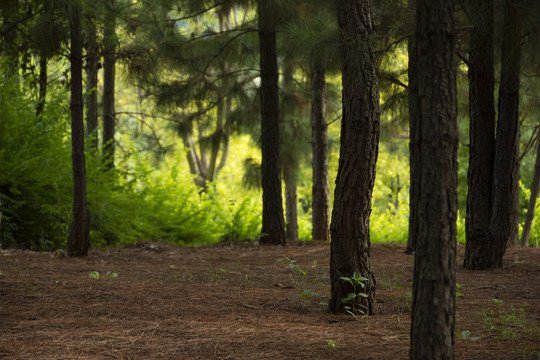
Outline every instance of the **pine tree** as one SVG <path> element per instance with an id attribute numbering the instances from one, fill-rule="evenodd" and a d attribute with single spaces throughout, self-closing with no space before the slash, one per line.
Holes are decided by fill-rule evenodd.
<path id="1" fill-rule="evenodd" d="M 285 225 L 283 217 L 281 182 L 280 146 L 279 129 L 279 115 L 278 72 L 276 48 L 276 25 L 277 19 L 274 1 L 264 0 L 258 0 L 258 9 L 261 80 L 261 132 L 262 154 L 262 178 L 263 200 L 262 235 L 260 242 L 270 244 L 282 244 L 286 243 L 285 232 Z"/>
<path id="2" fill-rule="evenodd" d="M 493 24 L 493 4 L 492 0 L 470 1 L 467 11 L 472 18 L 473 29 L 470 35 L 469 56 L 468 62 L 469 70 L 469 98 L 470 132 L 468 183 L 466 225 L 466 253 L 464 263 L 464 267 L 468 269 L 482 268 L 481 262 L 490 255 L 483 253 L 489 249 L 485 244 L 490 221 L 491 211 L 493 203 L 493 169 L 495 149 L 495 107 L 494 103 Z"/>
<path id="3" fill-rule="evenodd" d="M 74 257 L 79 257 L 86 256 L 90 245 L 89 228 L 89 220 L 87 207 L 86 186 L 86 177 L 84 143 L 83 108 L 82 85 L 82 44 L 81 23 L 82 11 L 79 2 L 75 0 L 70 3 L 70 10 L 69 15 L 71 43 L 70 48 L 71 78 L 71 124 L 72 146 L 72 160 L 74 191 L 73 196 L 73 219 L 67 243 L 67 248 L 66 255 Z"/>
<path id="4" fill-rule="evenodd" d="M 456 69 L 454 61 L 456 34 L 454 19 L 454 2 L 445 0 L 417 0 L 415 48 L 417 71 L 417 89 L 418 129 L 416 130 L 419 154 L 422 166 L 417 172 L 420 195 L 417 211 L 417 219 L 413 287 L 410 359 L 453 359 L 455 315 L 457 189 L 457 149 L 458 143 L 456 89 Z"/>
<path id="5" fill-rule="evenodd" d="M 331 249 L 330 270 L 331 290 L 330 311 L 334 313 L 344 312 L 347 305 L 354 309 L 362 309 L 369 313 L 373 313 L 375 282 L 370 263 L 370 250 L 369 217 L 371 210 L 371 200 L 375 177 L 375 170 L 378 153 L 379 129 L 380 117 L 378 84 L 373 34 L 373 25 L 370 5 L 368 0 L 338 0 L 337 5 L 338 23 L 340 31 L 340 47 L 342 70 L 343 102 L 343 114 L 341 136 L 341 146 L 331 225 Z M 357 296 L 355 289 L 349 282 L 343 281 L 342 277 L 352 278 L 356 274 L 366 279 L 365 287 L 361 290 L 366 296 Z M 353 292 L 352 304 L 347 304 L 341 299 L 348 299 Z"/>
<path id="6" fill-rule="evenodd" d="M 104 28 L 103 41 L 104 45 L 103 84 L 103 151 L 107 167 L 110 169 L 114 168 L 115 138 L 116 119 L 115 102 L 116 45 L 116 13 L 115 0 L 103 0 L 106 4 L 104 23 Z"/>

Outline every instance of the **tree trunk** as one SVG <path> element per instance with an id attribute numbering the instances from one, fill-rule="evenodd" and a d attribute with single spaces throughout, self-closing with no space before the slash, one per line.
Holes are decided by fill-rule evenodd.
<path id="1" fill-rule="evenodd" d="M 482 263 L 477 267 L 480 269 L 501 268 L 504 254 L 506 250 L 507 244 L 512 245 L 517 243 L 518 234 L 519 210 L 518 196 L 519 192 L 519 107 L 520 67 L 521 50 L 520 46 L 521 24 L 514 9 L 505 1 L 504 22 L 504 34 L 501 55 L 501 80 L 499 90 L 499 118 L 498 118 L 494 166 L 493 189 L 493 205 L 488 233 L 489 248 Z"/>
<path id="2" fill-rule="evenodd" d="M 420 145 L 418 132 L 420 128 L 419 124 L 418 103 L 417 67 L 416 63 L 415 40 L 411 38 L 408 42 L 408 75 L 409 79 L 408 92 L 408 101 L 410 136 L 409 134 L 410 175 L 409 206 L 409 227 L 408 238 L 405 253 L 410 254 L 414 254 L 416 245 L 416 237 L 418 233 L 418 205 L 420 193 L 420 177 L 418 173 L 422 167 L 419 146 Z"/>
<path id="3" fill-rule="evenodd" d="M 262 231 L 261 242 L 271 244 L 286 244 L 282 202 L 281 179 L 279 123 L 278 71 L 276 53 L 276 15 L 273 8 L 276 6 L 273 1 L 265 0 L 259 0 L 258 5 L 260 54 L 261 84 L 261 108 L 262 122 L 261 126 L 262 138 L 262 178 L 263 200 Z"/>
<path id="4" fill-rule="evenodd" d="M 411 324 L 411 340 L 410 355 L 411 359 L 454 359 L 455 298 L 456 290 L 456 230 L 457 208 L 457 150 L 458 144 L 456 90 L 456 69 L 453 57 L 456 39 L 454 19 L 454 2 L 446 0 L 418 0 L 416 16 L 416 62 L 418 71 L 417 76 L 418 95 L 417 102 L 419 120 L 418 125 L 417 138 L 421 168 L 417 170 L 420 191 L 417 212 L 417 220 Z"/>
<path id="5" fill-rule="evenodd" d="M 83 104 L 82 93 L 82 48 L 81 25 L 81 9 L 77 2 L 72 2 L 70 18 L 71 46 L 70 58 L 71 66 L 71 122 L 72 144 L 72 160 L 74 189 L 73 198 L 73 221 L 71 226 L 67 244 L 67 256 L 78 257 L 87 255 L 90 243 L 89 232 L 89 220 L 87 208 L 85 159 L 84 146 Z"/>
<path id="6" fill-rule="evenodd" d="M 103 146 L 104 154 L 107 166 L 110 169 L 114 168 L 115 138 L 115 127 L 116 123 L 115 110 L 115 71 L 116 55 L 115 57 L 116 45 L 115 31 L 116 23 L 116 16 L 114 6 L 116 1 L 112 0 L 106 0 L 106 7 L 103 40 L 104 44 L 103 97 Z"/>
<path id="7" fill-rule="evenodd" d="M 285 189 L 286 217 L 286 234 L 288 242 L 298 242 L 298 210 L 297 187 L 297 171 L 295 167 L 284 167 L 283 174 Z"/>
<path id="8" fill-rule="evenodd" d="M 537 140 L 537 151 L 535 163 L 533 179 L 532 184 L 530 189 L 531 193 L 529 201 L 525 223 L 523 227 L 522 235 L 520 243 L 521 246 L 527 246 L 529 242 L 530 233 L 531 227 L 534 217 L 536 202 L 537 199 L 540 181 L 540 136 Z"/>
<path id="9" fill-rule="evenodd" d="M 47 87 L 48 77 L 47 68 L 47 64 L 48 60 L 45 56 L 41 56 L 39 63 L 39 94 L 38 103 L 36 107 L 36 117 L 40 117 L 43 112 L 46 100 Z"/>
<path id="10" fill-rule="evenodd" d="M 356 297 L 356 305 L 368 313 L 373 313 L 375 282 L 370 263 L 370 246 L 369 221 L 379 141 L 380 125 L 379 93 L 374 46 L 372 17 L 369 0 L 337 0 L 337 6 L 340 41 L 342 76 L 343 111 L 340 154 L 331 225 L 331 255 L 330 264 L 331 298 L 329 304 L 330 311 L 334 313 L 345 312 L 347 305 L 341 301 L 354 291 L 352 286 L 339 278 L 344 277 L 352 277 L 355 272 L 359 275 L 368 279 L 362 292 L 368 297 Z"/>
<path id="11" fill-rule="evenodd" d="M 311 107 L 312 143 L 312 152 L 313 156 L 312 165 L 312 226 L 312 240 L 317 241 L 330 241 L 329 229 L 330 215 L 329 181 L 328 170 L 328 148 L 327 135 L 326 112 L 326 83 L 325 68 L 317 59 L 317 54 L 312 54 L 311 65 Z"/>
<path id="12" fill-rule="evenodd" d="M 490 250 L 487 236 L 490 220 L 493 198 L 492 194 L 493 166 L 495 150 L 495 113 L 494 94 L 493 35 L 493 0 L 478 0 L 470 2 L 471 6 L 470 11 L 473 15 L 473 29 L 470 36 L 469 63 L 469 97 L 470 137 L 466 226 L 466 246 L 464 264 L 464 268 L 472 270 L 479 268 Z"/>
<path id="13" fill-rule="evenodd" d="M 87 134 L 92 148 L 98 150 L 98 134 L 97 130 L 98 126 L 98 99 L 97 95 L 98 77 L 98 58 L 97 37 L 96 20 L 94 12 L 96 7 L 95 3 L 89 3 L 89 12 L 86 17 L 87 29 L 87 50 L 86 83 L 86 116 Z"/>

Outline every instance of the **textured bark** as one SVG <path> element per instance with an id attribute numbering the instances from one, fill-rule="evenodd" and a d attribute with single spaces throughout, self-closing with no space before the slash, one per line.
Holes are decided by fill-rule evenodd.
<path id="1" fill-rule="evenodd" d="M 410 136 L 409 134 L 410 176 L 409 205 L 409 227 L 408 238 L 405 252 L 408 254 L 414 254 L 416 245 L 416 237 L 418 233 L 417 229 L 418 225 L 418 208 L 419 196 L 421 192 L 420 185 L 420 174 L 417 172 L 421 170 L 421 160 L 419 146 L 420 145 L 418 132 L 420 128 L 418 122 L 418 108 L 417 98 L 418 94 L 417 77 L 417 70 L 415 48 L 415 40 L 411 39 L 408 43 L 408 58 L 409 56 L 408 71 L 409 82 L 408 89 L 408 101 Z"/>
<path id="2" fill-rule="evenodd" d="M 374 49 L 372 15 L 369 1 L 337 0 L 342 73 L 342 91 L 343 111 L 340 154 L 331 225 L 331 255 L 330 264 L 331 298 L 329 304 L 330 311 L 334 313 L 345 312 L 345 304 L 341 300 L 353 292 L 353 288 L 339 277 L 350 277 L 355 273 L 368 279 L 363 290 L 367 297 L 357 297 L 357 305 L 372 314 L 375 290 L 375 279 L 371 270 L 370 253 L 369 220 L 378 149 L 380 126 L 379 92 Z"/>
<path id="3" fill-rule="evenodd" d="M 97 150 L 98 148 L 98 134 L 97 130 L 98 126 L 98 99 L 97 95 L 98 77 L 98 57 L 96 20 L 93 11 L 95 11 L 95 3 L 89 3 L 90 10 L 86 17 L 87 38 L 86 41 L 87 45 L 86 68 L 86 119 L 87 135 L 90 141 L 91 147 Z"/>
<path id="4" fill-rule="evenodd" d="M 495 115 L 494 92 L 493 37 L 493 0 L 476 0 L 470 2 L 470 10 L 473 15 L 473 28 L 470 39 L 469 62 L 469 99 L 470 135 L 467 207 L 466 220 L 466 246 L 464 264 L 464 268 L 473 270 L 481 268 L 485 258 L 489 256 L 490 247 L 487 236 L 490 221 L 493 198 L 492 194 L 493 166 L 495 151 Z"/>
<path id="5" fill-rule="evenodd" d="M 72 146 L 72 160 L 74 191 L 73 196 L 73 218 L 68 239 L 66 255 L 73 257 L 79 257 L 87 255 L 90 243 L 89 232 L 89 220 L 87 208 L 85 160 L 84 145 L 83 107 L 82 88 L 82 48 L 81 25 L 81 11 L 80 6 L 73 2 L 71 8 L 70 21 L 71 43 L 70 59 L 71 65 L 71 124 Z"/>
<path id="6" fill-rule="evenodd" d="M 311 62 L 311 102 L 312 150 L 313 157 L 312 164 L 312 240 L 317 241 L 329 241 L 330 237 L 329 233 L 330 215 L 329 181 L 328 170 L 328 148 L 327 135 L 326 112 L 326 83 L 325 68 L 316 60 L 317 54 L 313 54 Z"/>
<path id="7" fill-rule="evenodd" d="M 418 0 L 416 18 L 416 54 L 417 68 L 422 70 L 417 72 L 419 128 L 417 132 L 422 166 L 418 171 L 421 191 L 417 211 L 417 230 L 414 268 L 410 359 L 454 359 L 455 302 L 456 286 L 456 229 L 457 207 L 457 149 L 458 143 L 456 93 L 456 70 L 453 56 L 456 39 L 454 19 L 454 2 L 446 0 Z"/>
<path id="8" fill-rule="evenodd" d="M 103 89 L 103 151 L 108 168 L 114 168 L 115 138 L 115 127 L 116 123 L 115 110 L 115 92 L 116 42 L 115 34 L 116 22 L 116 17 L 114 10 L 115 0 L 106 0 L 106 8 L 103 39 L 104 43 Z"/>
<path id="9" fill-rule="evenodd" d="M 523 227 L 522 236 L 520 242 L 520 246 L 527 246 L 529 242 L 530 232 L 532 223 L 534 218 L 535 208 L 540 182 L 540 138 L 537 138 L 537 151 L 534 170 L 533 179 L 530 190 L 531 192 L 525 222 Z"/>
<path id="10" fill-rule="evenodd" d="M 282 244 L 286 243 L 285 232 L 285 225 L 283 214 L 281 183 L 279 124 L 278 70 L 276 54 L 276 15 L 273 10 L 273 1 L 265 0 L 259 0 L 258 5 L 260 54 L 261 84 L 261 104 L 262 160 L 262 178 L 263 200 L 262 229 L 261 242 L 269 244 Z"/>
<path id="11" fill-rule="evenodd" d="M 286 219 L 286 237 L 288 242 L 298 242 L 298 209 L 297 186 L 297 171 L 295 167 L 284 167 L 283 174 L 283 178 L 285 187 Z"/>
<path id="12" fill-rule="evenodd" d="M 47 86 L 48 76 L 47 65 L 48 61 L 46 57 L 42 56 L 39 62 L 39 76 L 38 80 L 39 84 L 39 92 L 38 103 L 36 107 L 36 116 L 39 117 L 43 112 L 46 100 Z"/>
<path id="13" fill-rule="evenodd" d="M 518 234 L 519 210 L 519 101 L 521 47 L 520 46 L 521 24 L 515 9 L 505 2 L 504 34 L 501 55 L 501 80 L 499 90 L 499 116 L 497 126 L 497 130 L 494 169 L 493 194 L 493 206 L 488 234 L 488 239 L 491 249 L 482 268 L 501 268 L 503 257 L 507 244 L 517 244 Z"/>

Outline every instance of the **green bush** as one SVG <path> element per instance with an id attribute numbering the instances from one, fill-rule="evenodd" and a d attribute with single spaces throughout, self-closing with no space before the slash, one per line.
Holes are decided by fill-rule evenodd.
<path id="1" fill-rule="evenodd" d="M 35 115 L 35 102 L 31 96 L 31 92 L 17 90 L 5 84 L 0 90 L 0 195 L 2 200 L 3 214 L 0 237 L 3 246 L 18 246 L 37 249 L 47 249 L 61 247 L 67 235 L 70 213 L 72 187 L 71 178 L 70 147 L 66 140 L 68 133 L 68 126 L 65 96 L 61 93 L 52 98 L 41 118 Z"/>

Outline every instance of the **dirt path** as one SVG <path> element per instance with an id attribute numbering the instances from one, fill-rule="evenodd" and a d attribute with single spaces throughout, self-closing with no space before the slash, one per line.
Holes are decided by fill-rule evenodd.
<path id="1" fill-rule="evenodd" d="M 104 252 L 95 251 L 83 259 L 53 258 L 51 254 L 22 251 L 1 251 L 0 256 L 0 359 L 365 359 L 408 359 L 410 315 L 410 287 L 413 258 L 404 254 L 402 244 L 376 245 L 372 247 L 372 262 L 378 283 L 377 297 L 377 315 L 358 320 L 350 316 L 335 316 L 324 312 L 325 297 L 312 294 L 328 295 L 328 270 L 329 246 L 324 244 L 281 247 L 261 247 L 237 245 L 193 248 L 181 248 L 169 245 L 148 243 Z M 540 249 L 508 249 L 503 270 L 474 272 L 458 270 L 459 297 L 457 303 L 456 359 L 540 359 Z M 295 266 L 307 272 L 307 276 L 292 271 L 287 264 L 277 261 L 285 257 L 295 260 Z M 105 276 L 108 271 L 119 275 L 115 280 Z M 99 273 L 99 280 L 88 276 L 93 270 Z"/>

